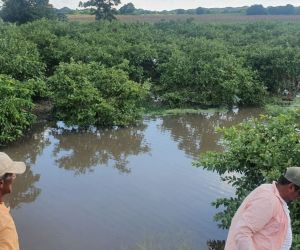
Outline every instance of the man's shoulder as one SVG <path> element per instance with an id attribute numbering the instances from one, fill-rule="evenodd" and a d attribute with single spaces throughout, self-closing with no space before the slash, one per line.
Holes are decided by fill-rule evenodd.
<path id="1" fill-rule="evenodd" d="M 256 188 L 256 189 L 264 191 L 273 191 L 273 184 L 261 184 L 261 185 Z"/>
<path id="2" fill-rule="evenodd" d="M 276 195 L 274 189 L 273 184 L 263 184 L 259 186 L 250 193 L 250 196 L 268 196 L 269 198 L 277 196 Z"/>

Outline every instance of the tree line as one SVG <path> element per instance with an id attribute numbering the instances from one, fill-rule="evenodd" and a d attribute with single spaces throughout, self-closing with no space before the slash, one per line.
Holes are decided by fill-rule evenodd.
<path id="1" fill-rule="evenodd" d="M 234 7 L 218 8 L 206 8 L 200 7 L 193 9 L 177 9 L 169 11 L 152 11 L 141 9 L 137 9 L 132 2 L 123 5 L 118 11 L 116 7 L 121 4 L 121 0 L 104 0 L 79 2 L 79 7 L 85 8 L 81 10 L 72 10 L 66 7 L 61 9 L 55 9 L 49 2 L 49 0 L 3 0 L 0 9 L 0 18 L 6 21 L 20 24 L 43 18 L 52 19 L 65 20 L 67 19 L 66 14 L 90 14 L 95 15 L 96 20 L 115 20 L 117 14 L 130 15 L 155 14 L 189 14 L 193 15 L 212 14 L 236 14 L 259 15 L 296 15 L 300 14 L 300 7 L 295 7 L 289 4 L 285 6 L 269 7 L 265 8 L 261 5 L 253 5 L 249 7 L 240 7 L 232 8 Z"/>
<path id="2" fill-rule="evenodd" d="M 300 7 L 294 7 L 293 5 L 289 4 L 285 5 L 287 6 L 275 6 L 277 7 L 270 6 L 265 8 L 263 5 L 253 5 L 248 8 L 247 7 L 246 14 L 249 15 L 300 15 Z"/>

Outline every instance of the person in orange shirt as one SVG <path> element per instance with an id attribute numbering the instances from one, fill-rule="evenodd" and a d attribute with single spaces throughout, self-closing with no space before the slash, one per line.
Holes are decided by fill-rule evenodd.
<path id="1" fill-rule="evenodd" d="M 6 153 L 0 152 L 0 250 L 19 250 L 19 245 L 18 236 L 13 218 L 11 216 L 9 210 L 5 205 L 3 201 L 3 197 L 7 194 L 11 193 L 14 180 L 16 178 L 16 174 L 20 174 L 25 173 L 26 167 L 24 162 L 17 162 L 12 160 Z"/>
<path id="2" fill-rule="evenodd" d="M 233 217 L 229 231 L 225 247 L 225 250 L 290 250 L 292 243 L 292 232 L 289 211 L 287 203 L 300 197 L 300 167 L 289 167 L 286 172 L 285 175 L 280 177 L 278 181 L 271 184 L 263 184 L 251 192 L 242 203 Z"/>

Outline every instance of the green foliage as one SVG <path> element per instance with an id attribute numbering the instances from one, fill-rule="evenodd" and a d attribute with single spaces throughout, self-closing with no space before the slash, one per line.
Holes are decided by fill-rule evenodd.
<path id="1" fill-rule="evenodd" d="M 268 9 L 268 13 L 271 15 L 292 15 L 296 14 L 296 8 L 292 5 L 288 4 L 285 6 L 281 6 L 271 7 L 273 6 L 266 8 Z"/>
<path id="2" fill-rule="evenodd" d="M 55 17 L 54 11 L 52 7 L 53 6 L 49 4 L 49 0 L 30 0 L 32 1 L 24 0 L 3 0 L 3 5 L 0 13 L 0 17 L 5 21 L 10 22 L 21 24 L 24 23 L 43 18 L 47 18 L 54 19 Z"/>
<path id="3" fill-rule="evenodd" d="M 265 85 L 271 93 L 275 93 L 278 94 L 282 93 L 285 89 L 291 92 L 296 92 L 300 74 L 300 48 L 295 48 L 283 46 L 272 47 L 268 46 L 261 46 L 258 48 L 251 48 L 247 53 L 247 61 L 250 66 L 257 71 Z"/>
<path id="4" fill-rule="evenodd" d="M 6 23 L 0 23 L 0 74 L 6 74 L 21 82 L 33 91 L 31 98 L 35 102 L 48 98 L 50 93 L 56 105 L 57 117 L 64 119 L 70 123 L 95 124 L 106 126 L 117 124 L 128 124 L 134 121 L 139 106 L 138 101 L 134 104 L 130 101 L 143 99 L 144 91 L 133 99 L 122 86 L 138 86 L 143 89 L 151 82 L 151 97 L 143 101 L 143 107 L 154 105 L 163 108 L 197 108 L 239 105 L 260 105 L 271 95 L 280 95 L 287 89 L 292 97 L 299 91 L 300 47 L 299 43 L 300 27 L 297 22 L 259 22 L 228 24 L 196 23 L 191 19 L 183 22 L 165 21 L 153 24 L 145 23 L 123 23 L 116 21 L 105 21 L 90 23 L 65 22 L 43 19 L 18 26 Z M 77 115 L 60 93 L 70 79 L 76 87 L 76 98 L 71 100 L 74 104 L 80 99 L 88 101 L 87 105 L 82 105 L 82 110 Z M 125 95 L 123 104 L 119 104 L 116 98 L 108 98 L 105 90 L 110 90 L 110 81 L 115 84 L 119 83 Z M 77 67 L 81 73 L 79 78 L 71 69 Z M 79 85 L 82 77 L 87 87 Z M 98 108 L 92 108 L 94 103 L 102 103 Z M 99 85 L 97 79 L 102 79 L 105 84 Z M 95 73 L 89 73 L 92 67 L 96 67 Z M 62 68 L 68 68 L 65 75 Z M 100 88 L 107 85 L 107 89 Z"/>
<path id="5" fill-rule="evenodd" d="M 125 126 L 134 122 L 139 116 L 139 105 L 145 95 L 146 95 L 148 86 L 142 86 L 128 79 L 128 75 L 123 71 L 119 69 L 110 68 L 106 68 L 96 63 L 87 64 L 71 62 L 70 64 L 61 64 L 53 76 L 49 78 L 49 86 L 53 94 L 53 100 L 56 117 L 71 125 L 76 125 L 87 126 L 92 125 L 109 126 L 118 125 Z"/>
<path id="6" fill-rule="evenodd" d="M 31 99 L 34 101 L 36 101 L 44 99 L 48 99 L 51 94 L 47 85 L 44 79 L 40 79 L 36 78 L 37 79 L 30 79 L 27 81 L 23 83 L 26 87 L 26 88 L 30 90 L 32 94 L 31 95 Z"/>
<path id="7" fill-rule="evenodd" d="M 259 119 L 255 119 L 251 121 L 245 122 L 235 127 L 220 130 L 224 136 L 224 141 L 225 151 L 220 153 L 214 152 L 208 152 L 200 157 L 200 161 L 195 164 L 198 166 L 216 172 L 220 175 L 222 180 L 227 182 L 235 188 L 236 197 L 218 199 L 212 204 L 217 208 L 221 206 L 225 209 L 215 215 L 215 219 L 220 222 L 220 227 L 224 228 L 228 228 L 235 212 L 245 197 L 260 184 L 267 183 L 277 180 L 280 175 L 285 172 L 286 168 L 295 165 L 299 165 L 300 159 L 300 137 L 299 110 L 275 116 L 263 116 Z M 299 202 L 295 202 L 290 207 L 292 219 L 295 244 L 300 244 L 298 239 L 300 234 L 299 226 Z"/>
<path id="8" fill-rule="evenodd" d="M 264 5 L 254 5 L 250 6 L 246 11 L 246 14 L 249 15 L 265 15 L 267 14 L 267 10 L 262 6 Z"/>
<path id="9" fill-rule="evenodd" d="M 13 141 L 21 137 L 28 128 L 33 122 L 35 117 L 31 112 L 33 105 L 32 100 L 31 102 L 32 91 L 20 82 L 6 75 L 0 75 L 0 100 L 1 98 L 0 107 L 0 144 L 2 144 Z"/>
<path id="10" fill-rule="evenodd" d="M 262 84 L 257 80 L 257 76 L 249 69 L 243 66 L 243 61 L 229 54 L 226 47 L 222 43 L 209 41 L 204 39 L 188 39 L 182 46 L 181 51 L 174 51 L 169 61 L 161 66 L 161 79 L 159 91 L 163 93 L 163 101 L 167 103 L 171 106 L 200 105 L 213 106 L 247 104 L 259 105 L 262 101 L 265 94 Z"/>
<path id="11" fill-rule="evenodd" d="M 25 39 L 22 34 L 13 27 L 0 30 L 0 52 L 1 50 L 0 59 L 0 74 L 5 74 L 10 75 L 14 78 L 20 80 L 25 80 L 31 78 L 38 77 L 42 77 L 44 73 L 44 65 L 40 58 L 35 44 Z"/>
<path id="12" fill-rule="evenodd" d="M 93 12 L 96 16 L 96 20 L 108 20 L 110 21 L 115 19 L 116 9 L 112 7 L 116 6 L 122 2 L 119 0 L 91 0 L 84 2 L 80 2 L 78 6 L 87 8 L 88 7 L 92 7 Z"/>
<path id="13" fill-rule="evenodd" d="M 208 10 L 207 9 L 202 7 L 198 7 L 196 10 L 196 14 L 198 15 L 207 14 Z"/>
<path id="14" fill-rule="evenodd" d="M 129 2 L 131 3 L 128 3 L 124 5 L 119 9 L 119 13 L 122 14 L 126 14 L 124 15 L 128 14 L 132 14 L 134 13 L 136 9 L 133 3 Z"/>
<path id="15" fill-rule="evenodd" d="M 247 7 L 246 14 L 249 15 L 293 15 L 298 14 L 298 8 L 290 4 L 285 5 L 287 6 L 274 6 L 276 7 L 270 6 L 266 8 L 265 8 L 261 5 L 253 5 L 248 8 Z"/>

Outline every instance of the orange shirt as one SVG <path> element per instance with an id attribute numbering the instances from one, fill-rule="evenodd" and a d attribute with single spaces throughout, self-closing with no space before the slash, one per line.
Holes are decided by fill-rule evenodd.
<path id="1" fill-rule="evenodd" d="M 0 249 L 3 250 L 19 250 L 19 246 L 18 237 L 15 225 L 8 208 L 3 204 L 5 203 L 0 203 Z"/>
<path id="2" fill-rule="evenodd" d="M 231 224 L 225 248 L 225 250 L 281 250 L 287 231 L 288 223 L 288 219 L 284 211 L 282 203 L 283 201 L 278 191 L 274 181 L 273 184 L 264 184 L 255 189 L 248 195 L 239 208 L 233 218 Z"/>

